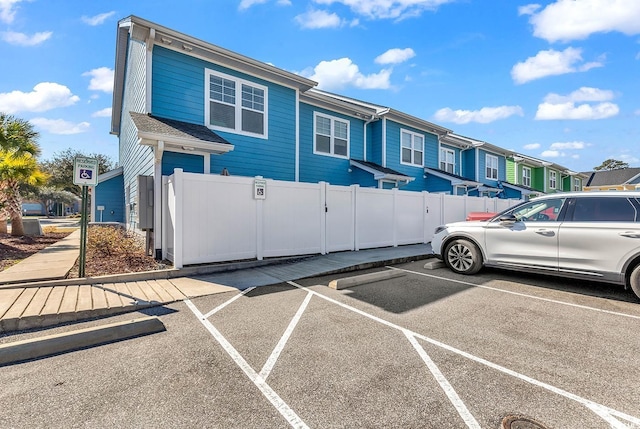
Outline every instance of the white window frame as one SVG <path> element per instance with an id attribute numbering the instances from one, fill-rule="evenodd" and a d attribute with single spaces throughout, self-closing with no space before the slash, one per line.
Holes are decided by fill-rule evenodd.
<path id="1" fill-rule="evenodd" d="M 574 178 L 573 181 L 574 187 L 574 191 L 580 191 L 581 189 L 581 183 L 579 178 Z"/>
<path id="2" fill-rule="evenodd" d="M 556 189 L 557 187 L 557 173 L 554 171 L 549 171 L 549 176 L 548 181 L 549 185 L 549 189 Z"/>
<path id="3" fill-rule="evenodd" d="M 441 147 L 440 150 L 439 162 L 439 166 L 440 170 L 447 172 L 451 174 L 455 174 L 455 151 L 449 148 Z M 447 162 L 447 155 L 451 155 L 452 163 Z M 453 166 L 452 167 L 452 171 L 448 171 L 446 167 L 449 165 Z M 445 168 L 442 168 L 443 163 Z M 443 156 L 444 153 L 444 158 Z"/>
<path id="4" fill-rule="evenodd" d="M 527 167 L 523 167 L 522 174 L 522 185 L 529 187 L 531 187 L 531 168 Z"/>
<path id="5" fill-rule="evenodd" d="M 205 69 L 205 93 L 204 97 L 205 101 L 205 122 L 206 126 L 211 129 L 222 131 L 264 139 L 268 139 L 268 87 L 237 77 L 209 69 Z M 231 128 L 213 125 L 210 122 L 210 102 L 212 101 L 210 97 L 210 82 L 211 76 L 213 76 L 235 82 L 235 104 L 221 102 L 222 104 L 233 105 L 235 109 L 235 128 Z M 248 86 L 262 90 L 264 94 L 264 109 L 261 113 L 263 114 L 263 133 L 255 133 L 242 130 L 242 114 L 243 110 L 254 111 L 258 111 L 242 106 L 242 85 Z"/>
<path id="6" fill-rule="evenodd" d="M 400 164 L 405 165 L 420 167 L 424 167 L 425 136 L 422 134 L 410 131 L 405 129 L 400 129 Z M 403 149 L 408 148 L 411 152 L 411 161 L 409 162 L 403 161 Z M 408 147 L 403 146 L 403 134 L 407 134 L 410 138 L 410 146 Z M 422 148 L 419 152 L 415 146 L 415 139 L 419 137 L 422 141 Z M 419 162 L 416 162 L 416 151 L 421 153 Z"/>
<path id="7" fill-rule="evenodd" d="M 322 113 L 314 112 L 313 131 L 313 153 L 318 155 L 334 157 L 344 159 L 349 159 L 350 151 L 350 121 L 339 117 L 332 116 Z M 318 116 L 331 121 L 330 133 L 330 152 L 325 152 L 317 150 L 317 144 L 316 140 L 318 135 L 316 126 Z M 335 123 L 337 122 L 345 123 L 347 127 L 346 134 L 346 142 L 347 146 L 346 151 L 346 155 L 335 154 Z"/>
<path id="8" fill-rule="evenodd" d="M 499 159 L 496 155 L 486 154 L 485 159 L 485 169 L 486 179 L 493 180 L 498 180 L 499 164 Z M 491 172 L 491 175 L 487 174 Z M 494 165 L 491 164 L 496 164 Z"/>

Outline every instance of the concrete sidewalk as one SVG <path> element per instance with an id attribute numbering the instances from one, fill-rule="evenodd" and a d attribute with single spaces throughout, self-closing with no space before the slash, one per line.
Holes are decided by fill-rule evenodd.
<path id="1" fill-rule="evenodd" d="M 0 287 L 5 284 L 20 283 L 49 280 L 64 279 L 73 267 L 79 255 L 80 241 L 80 230 L 78 229 L 69 235 L 48 247 L 1 272 L 0 273 Z"/>
<path id="2" fill-rule="evenodd" d="M 50 280 L 64 272 L 65 276 L 73 266 L 79 253 L 79 230 L 58 245 L 54 245 L 0 273 L 0 334 L 28 329 L 39 328 L 70 322 L 134 311 L 147 307 L 161 305 L 188 298 L 241 289 L 269 285 L 308 277 L 375 267 L 431 257 L 431 246 L 423 244 L 335 253 L 308 257 L 284 258 L 260 261 L 255 260 L 232 263 L 201 266 L 90 278 Z"/>

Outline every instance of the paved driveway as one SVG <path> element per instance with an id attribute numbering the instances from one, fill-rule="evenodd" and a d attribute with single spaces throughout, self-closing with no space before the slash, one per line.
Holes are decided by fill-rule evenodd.
<path id="1" fill-rule="evenodd" d="M 325 287 L 334 276 L 208 296 L 158 309 L 167 332 L 0 369 L 0 427 L 313 427 L 320 428 L 365 427 L 498 428 L 506 415 L 525 415 L 553 428 L 640 428 L 640 370 L 638 366 L 640 307 L 626 292 L 605 286 L 487 271 L 472 277 L 458 277 L 446 270 L 425 271 L 420 262 L 394 267 L 407 271 L 407 276 L 337 291 Z"/>

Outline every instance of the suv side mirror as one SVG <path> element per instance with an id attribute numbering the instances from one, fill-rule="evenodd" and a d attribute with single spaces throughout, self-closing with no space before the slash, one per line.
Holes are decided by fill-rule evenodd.
<path id="1" fill-rule="evenodd" d="M 502 223 L 513 223 L 517 222 L 517 218 L 512 214 L 507 214 L 500 216 L 498 220 Z"/>

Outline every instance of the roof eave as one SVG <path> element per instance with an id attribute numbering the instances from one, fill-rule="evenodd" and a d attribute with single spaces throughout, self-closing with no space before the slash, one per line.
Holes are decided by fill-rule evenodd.
<path id="1" fill-rule="evenodd" d="M 171 147 L 180 148 L 184 150 L 196 150 L 200 152 L 204 152 L 214 154 L 223 154 L 234 150 L 234 145 L 225 143 L 210 142 L 197 139 L 182 138 L 155 133 L 145 132 L 138 132 L 139 142 L 141 145 L 152 146 L 157 146 L 159 140 L 160 141 L 164 142 L 165 148 Z"/>

